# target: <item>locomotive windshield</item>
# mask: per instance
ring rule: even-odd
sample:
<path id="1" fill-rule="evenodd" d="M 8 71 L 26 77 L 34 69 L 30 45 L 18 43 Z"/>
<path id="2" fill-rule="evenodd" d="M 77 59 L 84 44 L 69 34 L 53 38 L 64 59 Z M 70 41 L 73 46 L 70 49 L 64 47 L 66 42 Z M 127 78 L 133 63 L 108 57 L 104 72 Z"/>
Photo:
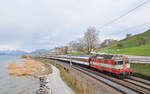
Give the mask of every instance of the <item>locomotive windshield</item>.
<path id="1" fill-rule="evenodd" d="M 127 60 L 125 60 L 125 63 L 128 64 L 130 62 Z"/>
<path id="2" fill-rule="evenodd" d="M 118 60 L 120 61 L 115 61 L 115 64 L 118 65 L 123 65 L 123 60 Z M 125 60 L 125 64 L 128 64 L 130 62 L 127 60 Z"/>
<path id="3" fill-rule="evenodd" d="M 116 61 L 115 64 L 118 65 L 123 65 L 123 61 Z"/>

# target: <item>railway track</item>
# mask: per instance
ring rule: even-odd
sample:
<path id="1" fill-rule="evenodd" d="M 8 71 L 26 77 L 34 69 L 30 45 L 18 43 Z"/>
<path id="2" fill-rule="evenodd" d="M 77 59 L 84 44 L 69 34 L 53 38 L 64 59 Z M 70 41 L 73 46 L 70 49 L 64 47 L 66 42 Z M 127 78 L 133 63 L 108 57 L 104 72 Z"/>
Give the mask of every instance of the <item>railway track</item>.
<path id="1" fill-rule="evenodd" d="M 128 81 L 122 80 L 115 78 L 109 76 L 101 73 L 99 72 L 94 71 L 90 69 L 84 68 L 80 66 L 74 66 L 72 67 L 81 71 L 84 70 L 83 72 L 86 71 L 84 72 L 88 72 L 96 75 L 100 77 L 104 77 L 103 78 L 118 84 L 124 87 L 117 86 L 117 87 L 112 84 L 110 85 L 112 85 L 116 88 L 120 90 L 122 92 L 128 94 L 150 94 L 150 91 L 148 87 L 145 87 L 141 85 L 138 85 L 134 83 L 134 84 Z M 111 83 L 106 83 L 109 84 Z"/>
<path id="2" fill-rule="evenodd" d="M 140 82 L 150 86 L 150 81 L 139 78 L 138 77 L 130 76 L 129 79 L 133 79 L 132 80 Z"/>
<path id="3" fill-rule="evenodd" d="M 95 71 L 91 69 L 87 68 L 77 65 L 73 65 L 72 68 L 76 69 L 96 79 L 116 89 L 125 94 L 150 94 L 150 86 L 148 84 L 144 84 L 147 82 L 143 83 L 145 82 L 141 80 L 139 82 L 139 78 L 138 81 L 136 78 L 136 81 L 133 77 L 131 78 L 125 79 L 123 80 L 112 77 L 99 72 Z M 62 59 L 61 62 L 63 61 Z"/>
<path id="4" fill-rule="evenodd" d="M 150 91 L 150 86 L 141 82 L 136 81 L 131 79 L 125 79 L 123 80 L 127 82 L 135 85 L 141 87 Z M 150 92 L 149 91 L 149 93 L 150 93 Z"/>
<path id="5" fill-rule="evenodd" d="M 90 72 L 77 67 L 72 66 L 74 67 L 73 68 L 78 70 L 96 79 L 106 84 L 119 91 L 123 93 L 124 94 L 137 94 L 141 93 L 137 91 L 134 91 L 123 86 L 115 83 L 115 82 L 109 80 L 100 76 L 94 74 Z"/>

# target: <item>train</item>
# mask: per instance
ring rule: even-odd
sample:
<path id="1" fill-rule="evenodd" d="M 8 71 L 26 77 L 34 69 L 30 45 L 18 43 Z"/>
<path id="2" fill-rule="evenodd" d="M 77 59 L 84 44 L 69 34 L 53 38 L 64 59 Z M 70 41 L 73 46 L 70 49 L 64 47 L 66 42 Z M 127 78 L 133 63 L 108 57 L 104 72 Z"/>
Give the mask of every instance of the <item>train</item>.
<path id="1" fill-rule="evenodd" d="M 129 61 L 127 57 L 116 55 L 111 55 L 103 54 L 101 55 L 93 55 L 87 56 L 77 55 L 71 56 L 73 55 L 58 55 L 53 57 L 53 58 L 61 60 L 70 62 L 76 64 L 85 65 L 83 66 L 88 66 L 88 67 L 96 69 L 102 72 L 104 72 L 116 77 L 123 78 L 130 76 L 132 72 L 132 69 L 131 69 Z"/>

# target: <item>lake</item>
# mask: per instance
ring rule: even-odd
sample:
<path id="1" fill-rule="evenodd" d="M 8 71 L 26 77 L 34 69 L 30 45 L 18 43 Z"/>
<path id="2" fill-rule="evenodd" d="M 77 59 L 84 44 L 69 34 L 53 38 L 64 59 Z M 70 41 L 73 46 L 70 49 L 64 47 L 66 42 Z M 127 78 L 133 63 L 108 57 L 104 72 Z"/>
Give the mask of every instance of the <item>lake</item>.
<path id="1" fill-rule="evenodd" d="M 36 90 L 38 90 L 39 86 L 39 80 L 30 76 L 11 76 L 8 74 L 7 65 L 13 62 L 16 62 L 20 64 L 23 63 L 23 58 L 22 60 L 20 56 L 18 56 L 0 55 L 0 94 L 35 94 Z"/>

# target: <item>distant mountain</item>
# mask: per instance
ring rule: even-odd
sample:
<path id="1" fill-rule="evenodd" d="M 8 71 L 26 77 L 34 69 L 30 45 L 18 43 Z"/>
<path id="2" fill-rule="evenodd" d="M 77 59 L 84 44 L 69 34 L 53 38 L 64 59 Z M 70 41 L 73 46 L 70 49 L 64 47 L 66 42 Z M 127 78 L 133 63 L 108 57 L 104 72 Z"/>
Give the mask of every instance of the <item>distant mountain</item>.
<path id="1" fill-rule="evenodd" d="M 28 52 L 20 50 L 8 50 L 0 51 L 0 55 L 16 55 L 29 54 L 33 54 L 41 52 L 45 52 L 49 50 L 43 49 L 37 49 L 37 50 L 30 52 Z"/>
<path id="2" fill-rule="evenodd" d="M 0 51 L 0 55 L 18 55 L 27 54 L 27 52 L 19 50 L 6 50 L 4 51 Z"/>
<path id="3" fill-rule="evenodd" d="M 34 53 L 45 52 L 49 50 L 44 49 L 38 49 L 32 52 L 29 53 L 32 54 L 36 54 Z"/>

